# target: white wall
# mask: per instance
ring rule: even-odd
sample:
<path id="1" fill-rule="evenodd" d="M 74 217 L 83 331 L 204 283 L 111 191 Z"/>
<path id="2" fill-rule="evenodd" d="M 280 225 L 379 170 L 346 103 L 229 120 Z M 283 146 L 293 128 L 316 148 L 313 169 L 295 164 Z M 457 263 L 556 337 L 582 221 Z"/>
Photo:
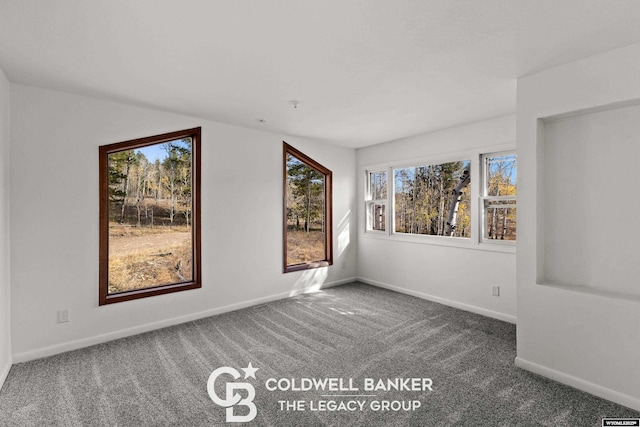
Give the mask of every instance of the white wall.
<path id="1" fill-rule="evenodd" d="M 227 125 L 199 119 L 14 84 L 11 99 L 12 122 L 11 127 L 12 237 L 11 254 L 13 359 L 17 362 L 95 343 L 288 295 L 324 284 L 340 283 L 356 277 L 355 210 L 355 151 L 308 140 Z M 193 290 L 98 307 L 98 146 L 202 125 L 202 289 Z M 334 172 L 334 265 L 327 268 L 282 274 L 282 144 L 283 140 L 301 150 Z M 70 308 L 70 323 L 56 324 L 56 310 Z"/>
<path id="2" fill-rule="evenodd" d="M 564 148 L 553 145 L 566 143 L 573 147 L 576 157 L 588 160 L 592 153 L 603 152 L 604 164 L 613 164 L 611 155 L 636 169 L 640 152 L 637 134 L 629 138 L 619 136 L 638 127 L 623 113 L 613 121 L 620 130 L 599 136 L 602 113 L 596 114 L 597 120 L 583 115 L 563 129 L 549 128 L 538 119 L 587 111 L 622 107 L 640 101 L 640 44 L 611 51 L 523 78 L 518 81 L 517 127 L 519 174 L 517 279 L 518 283 L 517 365 L 640 411 L 640 299 L 627 295 L 630 283 L 637 289 L 637 240 L 629 242 L 617 237 L 612 240 L 623 245 L 610 254 L 599 233 L 590 227 L 589 196 L 581 192 L 594 190 L 602 194 L 604 203 L 621 190 L 613 188 L 609 195 L 602 184 L 590 185 L 599 182 L 603 174 L 622 173 L 622 178 L 631 176 L 628 198 L 636 200 L 637 175 L 628 171 L 606 170 L 581 166 L 574 175 L 563 169 L 571 166 L 545 158 L 561 153 Z M 555 190 L 545 194 L 554 179 L 564 181 L 555 184 L 569 187 L 565 196 L 572 197 L 573 190 L 578 192 L 575 207 L 544 207 L 554 200 Z M 563 261 L 579 269 L 589 259 L 596 256 L 601 269 L 610 271 L 617 266 L 623 268 L 603 281 L 600 272 L 596 276 L 558 267 Z M 544 261 L 549 258 L 551 240 L 572 242 L 569 253 L 555 253 L 554 265 L 546 269 Z M 580 230 L 552 226 L 553 221 L 560 215 L 575 215 L 577 224 L 585 226 Z M 610 221 L 613 226 L 635 219 L 635 213 L 622 210 Z M 615 257 L 615 253 L 625 258 L 622 264 Z"/>
<path id="3" fill-rule="evenodd" d="M 2 70 L 0 70 L 0 389 L 12 364 L 11 349 L 10 300 L 10 223 L 9 219 L 10 199 L 9 172 L 10 123 L 10 85 Z"/>
<path id="4" fill-rule="evenodd" d="M 425 236 L 382 236 L 365 233 L 364 219 L 358 225 L 358 276 L 363 281 L 515 323 L 516 315 L 515 262 L 515 250 L 499 252 L 503 247 L 492 244 L 478 244 L 477 234 L 462 246 L 445 246 L 445 238 L 431 237 L 430 242 L 438 241 L 442 244 L 425 244 Z M 479 195 L 479 172 L 478 155 L 482 153 L 515 148 L 515 116 L 505 116 L 493 119 L 360 149 L 357 152 L 358 176 L 358 219 L 364 218 L 364 192 L 366 171 L 368 167 L 401 165 L 418 159 L 437 162 L 468 159 L 472 161 L 472 194 Z M 502 294 L 498 297 L 492 296 L 492 286 L 499 286 Z M 478 215 L 475 207 L 471 215 Z"/>

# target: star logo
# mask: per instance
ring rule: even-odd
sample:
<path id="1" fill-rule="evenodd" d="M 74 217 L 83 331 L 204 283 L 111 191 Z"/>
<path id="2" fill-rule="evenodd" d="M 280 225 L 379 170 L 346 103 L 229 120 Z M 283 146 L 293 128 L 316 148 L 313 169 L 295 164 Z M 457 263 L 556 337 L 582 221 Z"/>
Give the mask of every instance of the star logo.
<path id="1" fill-rule="evenodd" d="M 253 367 L 251 362 L 249 362 L 248 366 L 245 368 L 241 368 L 245 373 L 244 379 L 251 377 L 254 379 L 256 379 L 255 372 L 260 368 L 255 368 Z"/>

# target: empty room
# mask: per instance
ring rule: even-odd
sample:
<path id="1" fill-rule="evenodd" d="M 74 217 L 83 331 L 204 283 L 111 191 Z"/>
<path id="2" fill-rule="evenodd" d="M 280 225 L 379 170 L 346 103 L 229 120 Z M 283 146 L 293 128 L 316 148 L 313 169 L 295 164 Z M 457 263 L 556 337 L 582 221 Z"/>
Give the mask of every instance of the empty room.
<path id="1" fill-rule="evenodd" d="M 635 192 L 640 133 L 640 3 L 635 0 L 473 0 L 214 1 L 0 0 L 0 426 L 640 426 L 640 229 L 634 229 L 640 202 Z"/>

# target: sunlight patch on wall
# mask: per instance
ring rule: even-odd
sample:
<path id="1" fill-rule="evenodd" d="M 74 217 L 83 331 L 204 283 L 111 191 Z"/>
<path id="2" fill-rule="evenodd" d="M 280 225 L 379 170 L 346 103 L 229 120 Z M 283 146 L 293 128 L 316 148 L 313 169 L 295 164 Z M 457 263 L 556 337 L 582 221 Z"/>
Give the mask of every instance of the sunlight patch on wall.
<path id="1" fill-rule="evenodd" d="M 347 211 L 345 215 L 338 225 L 338 257 L 342 256 L 343 252 L 346 250 L 350 243 L 350 226 L 349 219 L 350 211 Z"/>
<path id="2" fill-rule="evenodd" d="M 328 268 L 319 268 L 302 271 L 300 278 L 297 280 L 289 294 L 290 297 L 304 293 L 310 293 L 319 291 L 327 278 Z"/>

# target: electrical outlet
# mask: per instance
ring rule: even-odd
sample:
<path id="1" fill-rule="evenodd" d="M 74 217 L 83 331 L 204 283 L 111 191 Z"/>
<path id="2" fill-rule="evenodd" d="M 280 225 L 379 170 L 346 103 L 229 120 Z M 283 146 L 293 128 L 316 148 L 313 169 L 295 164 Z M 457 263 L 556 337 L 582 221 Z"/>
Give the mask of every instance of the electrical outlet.
<path id="1" fill-rule="evenodd" d="M 500 287 L 498 286 L 493 286 L 492 289 L 492 295 L 497 297 L 500 296 Z"/>
<path id="2" fill-rule="evenodd" d="M 57 313 L 57 321 L 58 323 L 62 323 L 69 322 L 69 309 L 66 309 L 62 310 L 58 310 Z"/>

